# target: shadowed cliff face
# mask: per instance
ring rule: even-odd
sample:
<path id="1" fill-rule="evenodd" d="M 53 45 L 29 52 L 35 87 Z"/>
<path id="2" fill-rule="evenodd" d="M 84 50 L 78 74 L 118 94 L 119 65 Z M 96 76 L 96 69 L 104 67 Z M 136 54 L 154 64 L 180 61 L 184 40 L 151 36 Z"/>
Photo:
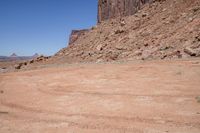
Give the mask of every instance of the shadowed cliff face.
<path id="1" fill-rule="evenodd" d="M 108 19 L 122 16 L 126 16 L 131 15 L 137 12 L 142 6 L 144 4 L 153 0 L 99 0 L 98 3 L 98 22 L 100 22 Z"/>

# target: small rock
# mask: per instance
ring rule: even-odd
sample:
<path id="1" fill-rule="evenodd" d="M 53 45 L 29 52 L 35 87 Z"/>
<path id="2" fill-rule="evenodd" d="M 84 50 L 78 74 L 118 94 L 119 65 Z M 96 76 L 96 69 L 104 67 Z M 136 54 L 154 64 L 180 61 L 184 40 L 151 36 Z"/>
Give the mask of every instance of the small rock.
<path id="1" fill-rule="evenodd" d="M 102 63 L 103 61 L 103 59 L 99 59 L 95 62 L 98 63 Z"/>
<path id="2" fill-rule="evenodd" d="M 98 45 L 96 49 L 99 51 L 102 51 L 103 49 L 103 45 L 101 44 L 99 45 Z"/>
<path id="3" fill-rule="evenodd" d="M 170 57 L 175 57 L 182 58 L 182 56 L 181 51 L 177 50 L 175 51 L 173 51 L 167 55 Z"/>
<path id="4" fill-rule="evenodd" d="M 94 26 L 90 29 L 94 30 L 98 27 L 96 26 Z"/>
<path id="5" fill-rule="evenodd" d="M 200 42 L 200 34 L 196 36 L 195 39 L 195 40 Z"/>
<path id="6" fill-rule="evenodd" d="M 121 26 L 125 26 L 126 24 L 124 20 L 123 19 L 120 23 Z"/>
<path id="7" fill-rule="evenodd" d="M 93 55 L 93 52 L 88 52 L 88 55 L 91 56 Z"/>
<path id="8" fill-rule="evenodd" d="M 116 60 L 118 58 L 119 54 L 118 52 L 115 52 L 111 50 L 110 51 L 109 50 L 107 54 L 106 52 L 106 55 L 107 59 L 112 60 Z"/>
<path id="9" fill-rule="evenodd" d="M 126 50 L 127 48 L 123 46 L 125 45 L 120 44 L 121 45 L 117 45 L 114 47 L 118 50 Z"/>
<path id="10" fill-rule="evenodd" d="M 162 51 L 167 50 L 173 47 L 169 46 L 164 46 L 159 49 Z"/>
<path id="11" fill-rule="evenodd" d="M 145 17 L 149 15 L 147 13 L 143 13 L 142 16 L 143 17 Z"/>
<path id="12" fill-rule="evenodd" d="M 2 67 L 4 68 L 0 68 L 0 73 L 3 73 L 8 71 L 9 70 L 9 66 L 8 68 L 6 67 Z"/>
<path id="13" fill-rule="evenodd" d="M 165 8 L 161 11 L 164 12 L 168 9 Z"/>
<path id="14" fill-rule="evenodd" d="M 195 19 L 192 17 L 190 17 L 189 20 L 191 22 Z"/>
<path id="15" fill-rule="evenodd" d="M 145 50 L 144 52 L 143 50 L 142 56 L 142 60 L 144 60 L 152 57 L 151 52 L 153 52 L 149 50 Z"/>
<path id="16" fill-rule="evenodd" d="M 7 67 L 2 67 L 3 70 L 7 69 Z"/>
<path id="17" fill-rule="evenodd" d="M 144 44 L 145 48 L 146 47 L 150 45 L 147 43 Z"/>
<path id="18" fill-rule="evenodd" d="M 192 62 L 192 64 L 196 64 L 194 65 L 199 64 L 200 64 L 200 62 L 196 61 L 197 62 Z"/>
<path id="19" fill-rule="evenodd" d="M 193 12 L 198 12 L 196 11 L 200 10 L 200 6 L 196 6 L 198 7 L 194 7 L 193 10 L 192 8 Z"/>
<path id="20" fill-rule="evenodd" d="M 104 41 L 108 40 L 110 38 L 106 37 L 105 37 Z"/>
<path id="21" fill-rule="evenodd" d="M 123 31 L 125 30 L 119 29 L 115 31 L 115 34 L 120 34 L 126 31 Z"/>
<path id="22" fill-rule="evenodd" d="M 166 54 L 161 57 L 162 60 L 166 58 L 167 58 L 168 54 L 167 56 Z"/>
<path id="23" fill-rule="evenodd" d="M 26 62 L 24 62 L 25 67 L 28 63 Z"/>
<path id="24" fill-rule="evenodd" d="M 30 64 L 34 63 L 34 60 L 32 60 L 31 59 Z"/>
<path id="25" fill-rule="evenodd" d="M 124 52 L 120 54 L 120 57 L 124 58 L 127 57 L 131 57 L 133 53 L 129 51 L 128 52 Z"/>
<path id="26" fill-rule="evenodd" d="M 200 102 L 200 96 L 197 96 L 196 99 L 199 104 Z"/>
<path id="27" fill-rule="evenodd" d="M 23 65 L 23 63 L 18 63 L 20 64 L 15 65 L 15 69 L 21 69 Z"/>
<path id="28" fill-rule="evenodd" d="M 196 56 L 197 55 L 196 51 L 190 48 L 191 47 L 186 47 L 184 50 L 184 52 L 190 55 L 191 56 Z"/>
<path id="29" fill-rule="evenodd" d="M 97 59 L 101 59 L 103 56 L 103 54 L 99 53 L 98 54 Z"/>
<path id="30" fill-rule="evenodd" d="M 79 51 L 81 52 L 76 53 L 76 56 L 80 56 L 84 55 L 84 51 Z"/>
<path id="31" fill-rule="evenodd" d="M 142 55 L 142 51 L 138 50 L 134 52 L 134 55 L 137 56 L 141 56 Z"/>
<path id="32" fill-rule="evenodd" d="M 112 53 L 110 57 L 110 59 L 115 60 L 118 58 L 119 54 L 117 53 Z"/>
<path id="33" fill-rule="evenodd" d="M 179 58 L 183 58 L 183 56 L 181 52 L 182 51 L 177 50 L 176 53 L 177 57 Z"/>

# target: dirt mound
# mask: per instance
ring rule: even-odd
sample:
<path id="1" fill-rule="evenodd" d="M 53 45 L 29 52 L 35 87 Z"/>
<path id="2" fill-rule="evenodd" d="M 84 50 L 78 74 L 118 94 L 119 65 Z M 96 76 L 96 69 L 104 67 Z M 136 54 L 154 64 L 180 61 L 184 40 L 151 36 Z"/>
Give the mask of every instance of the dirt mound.
<path id="1" fill-rule="evenodd" d="M 161 1 L 155 1 L 151 4 L 147 4 L 139 11 L 134 15 L 127 17 L 113 19 L 104 21 L 90 29 L 88 32 L 81 36 L 72 44 L 66 48 L 59 51 L 53 58 L 54 62 L 88 62 L 93 61 L 97 62 L 104 61 L 120 60 L 151 59 L 160 59 L 183 58 L 187 58 L 193 56 L 200 56 L 200 0 L 175 0 L 169 0 Z"/>

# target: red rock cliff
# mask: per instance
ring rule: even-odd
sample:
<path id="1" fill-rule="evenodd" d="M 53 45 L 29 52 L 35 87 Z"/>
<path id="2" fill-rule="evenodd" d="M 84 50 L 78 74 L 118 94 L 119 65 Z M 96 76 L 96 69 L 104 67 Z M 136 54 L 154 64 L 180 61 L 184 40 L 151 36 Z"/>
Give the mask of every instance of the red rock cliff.
<path id="1" fill-rule="evenodd" d="M 151 0 L 99 0 L 98 3 L 98 22 L 100 22 L 108 19 L 117 17 L 121 16 L 125 16 L 132 15 L 138 11 L 142 6 L 143 5 L 148 2 L 153 1 Z"/>

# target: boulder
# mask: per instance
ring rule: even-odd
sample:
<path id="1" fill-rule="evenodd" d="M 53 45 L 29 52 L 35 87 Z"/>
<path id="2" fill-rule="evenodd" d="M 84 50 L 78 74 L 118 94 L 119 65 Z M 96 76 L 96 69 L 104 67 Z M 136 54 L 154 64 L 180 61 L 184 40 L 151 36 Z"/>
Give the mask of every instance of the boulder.
<path id="1" fill-rule="evenodd" d="M 141 56 L 142 55 L 142 51 L 140 50 L 138 50 L 134 52 L 134 56 Z"/>
<path id="2" fill-rule="evenodd" d="M 96 47 L 97 51 L 102 51 L 103 50 L 103 46 L 104 45 L 100 44 Z"/>
<path id="3" fill-rule="evenodd" d="M 185 53 L 191 56 L 197 56 L 197 52 L 189 47 L 186 47 L 184 50 Z"/>
<path id="4" fill-rule="evenodd" d="M 117 29 L 115 32 L 115 34 L 120 34 L 126 32 L 122 29 Z"/>
<path id="5" fill-rule="evenodd" d="M 23 65 L 23 63 L 18 63 L 20 64 L 15 65 L 15 69 L 21 69 Z"/>

